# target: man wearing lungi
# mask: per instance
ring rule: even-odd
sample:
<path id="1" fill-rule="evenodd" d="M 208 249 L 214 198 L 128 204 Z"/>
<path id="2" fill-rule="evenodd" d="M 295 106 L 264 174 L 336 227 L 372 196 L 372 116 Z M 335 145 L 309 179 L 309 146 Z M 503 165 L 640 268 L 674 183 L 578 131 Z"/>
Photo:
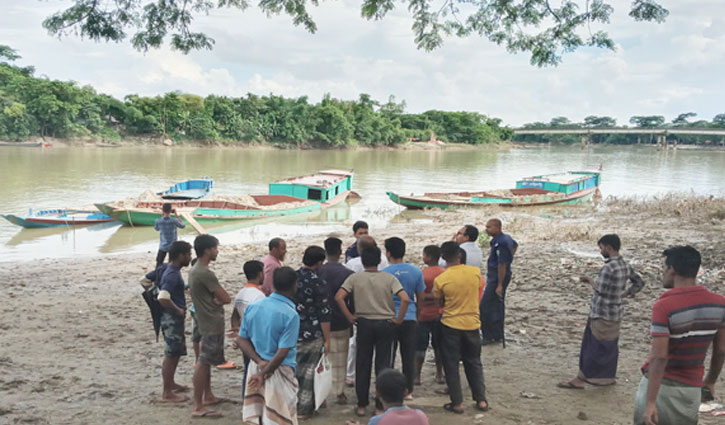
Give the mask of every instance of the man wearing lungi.
<path id="1" fill-rule="evenodd" d="M 615 384 L 619 350 L 618 345 L 622 312 L 621 299 L 635 294 L 643 288 L 645 282 L 622 257 L 619 252 L 621 245 L 620 238 L 615 234 L 606 234 L 597 242 L 605 263 L 595 280 L 588 276 L 581 276 L 580 281 L 589 283 L 594 290 L 588 320 L 584 334 L 580 353 L 579 372 L 574 379 L 557 384 L 559 388 L 584 389 L 586 383 L 597 386 L 606 386 Z M 631 281 L 631 285 L 627 288 L 627 281 Z"/>

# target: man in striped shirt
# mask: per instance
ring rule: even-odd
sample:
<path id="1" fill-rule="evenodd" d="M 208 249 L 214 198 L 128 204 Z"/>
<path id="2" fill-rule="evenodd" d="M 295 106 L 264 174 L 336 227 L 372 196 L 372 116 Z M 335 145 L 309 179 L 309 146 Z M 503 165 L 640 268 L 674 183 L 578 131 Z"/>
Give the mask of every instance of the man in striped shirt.
<path id="1" fill-rule="evenodd" d="M 653 306 L 651 334 L 652 346 L 649 358 L 642 368 L 643 376 L 635 399 L 634 424 L 682 425 L 697 424 L 701 390 L 704 385 L 712 393 L 725 359 L 725 297 L 709 291 L 695 283 L 701 261 L 700 253 L 692 246 L 676 246 L 664 251 L 665 263 L 663 286 L 672 289 L 662 294 Z M 711 343 L 713 347 L 709 371 L 703 382 L 704 362 Z"/>

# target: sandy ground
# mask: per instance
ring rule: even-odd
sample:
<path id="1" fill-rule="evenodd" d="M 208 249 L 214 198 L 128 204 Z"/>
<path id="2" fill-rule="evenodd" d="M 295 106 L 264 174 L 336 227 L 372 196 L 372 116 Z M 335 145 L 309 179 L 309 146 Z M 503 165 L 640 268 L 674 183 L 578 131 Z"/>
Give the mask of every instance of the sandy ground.
<path id="1" fill-rule="evenodd" d="M 475 411 L 468 390 L 464 385 L 467 409 L 464 415 L 445 414 L 441 407 L 448 399 L 434 393 L 432 364 L 425 365 L 423 385 L 416 389 L 413 405 L 426 411 L 432 424 L 568 424 L 572 423 L 631 424 L 633 399 L 640 376 L 639 369 L 648 352 L 650 307 L 660 293 L 661 251 L 668 245 L 690 243 L 699 248 L 704 255 L 701 283 L 721 293 L 725 279 L 725 199 L 674 197 L 645 203 L 634 200 L 611 200 L 597 208 L 593 206 L 523 210 L 431 211 L 414 220 L 404 212 L 383 229 L 371 229 L 378 239 L 401 235 L 408 243 L 409 261 L 419 265 L 422 246 L 447 240 L 462 223 L 482 224 L 494 215 L 504 219 L 504 231 L 513 235 L 521 244 L 514 265 L 514 277 L 507 301 L 507 348 L 485 346 L 482 356 L 491 411 L 483 414 Z M 4 298 L 0 311 L 0 423 L 106 424 L 192 423 L 190 403 L 167 405 L 159 403 L 161 385 L 160 366 L 163 355 L 163 342 L 155 342 L 147 308 L 141 298 L 138 279 L 153 262 L 155 253 L 129 256 L 108 255 L 90 259 L 51 260 L 1 264 L 0 277 Z M 624 243 L 623 252 L 648 283 L 638 296 L 625 302 L 617 386 L 574 391 L 555 388 L 555 383 L 576 373 L 580 340 L 586 321 L 591 289 L 575 280 L 581 273 L 595 275 L 602 264 L 595 245 L 599 235 L 617 231 Z M 264 255 L 264 245 L 222 246 L 218 262 L 212 266 L 229 292 L 235 294 L 242 286 L 241 264 Z M 217 395 L 234 399 L 220 407 L 225 416 L 214 423 L 241 424 L 240 399 L 242 370 L 213 371 L 212 383 Z M 354 417 L 351 406 L 331 405 L 305 424 L 343 424 Z M 303 249 L 309 244 L 321 244 L 324 237 L 288 240 L 288 265 L 299 267 Z M 181 360 L 176 380 L 191 385 L 192 356 Z M 714 424 L 723 421 L 703 413 L 701 423 Z M 241 354 L 228 349 L 228 358 L 241 364 Z M 718 398 L 725 390 L 721 379 L 716 388 Z M 352 241 L 350 235 L 343 235 L 346 245 Z"/>

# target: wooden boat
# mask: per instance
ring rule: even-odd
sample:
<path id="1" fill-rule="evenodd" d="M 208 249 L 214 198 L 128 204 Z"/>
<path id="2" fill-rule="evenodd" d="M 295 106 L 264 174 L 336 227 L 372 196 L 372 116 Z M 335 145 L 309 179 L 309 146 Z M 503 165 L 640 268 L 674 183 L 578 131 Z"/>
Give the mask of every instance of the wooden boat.
<path id="1" fill-rule="evenodd" d="M 2 216 L 12 223 L 25 228 L 40 228 L 70 226 L 90 225 L 115 221 L 111 217 L 98 211 L 88 210 L 60 209 L 53 209 L 34 211 L 31 209 L 28 215 L 20 216 L 10 214 Z"/>
<path id="2" fill-rule="evenodd" d="M 601 171 L 572 171 L 563 173 L 527 177 L 517 181 L 515 189 L 495 190 L 488 190 L 473 192 L 439 193 L 427 193 L 420 195 L 402 195 L 392 192 L 387 192 L 388 197 L 394 202 L 411 209 L 434 208 L 446 209 L 453 207 L 479 207 L 489 205 L 497 205 L 507 207 L 514 207 L 548 205 L 561 205 L 581 203 L 591 198 L 598 189 L 601 182 Z"/>
<path id="3" fill-rule="evenodd" d="M 217 196 L 210 198 L 197 200 L 175 201 L 170 202 L 183 220 L 196 228 L 195 223 L 208 223 L 291 215 L 325 209 L 344 201 L 351 192 L 353 175 L 352 171 L 326 170 L 314 174 L 292 178 L 269 184 L 269 195 L 248 195 L 240 197 L 226 196 Z M 155 201 L 115 202 L 95 205 L 100 211 L 124 223 L 135 226 L 152 226 L 157 218 L 161 217 L 161 207 L 165 201 L 161 199 Z"/>
<path id="4" fill-rule="evenodd" d="M 177 200 L 198 199 L 206 197 L 210 192 L 213 185 L 213 180 L 210 178 L 204 178 L 189 180 L 175 184 L 165 191 L 156 193 L 164 199 Z"/>

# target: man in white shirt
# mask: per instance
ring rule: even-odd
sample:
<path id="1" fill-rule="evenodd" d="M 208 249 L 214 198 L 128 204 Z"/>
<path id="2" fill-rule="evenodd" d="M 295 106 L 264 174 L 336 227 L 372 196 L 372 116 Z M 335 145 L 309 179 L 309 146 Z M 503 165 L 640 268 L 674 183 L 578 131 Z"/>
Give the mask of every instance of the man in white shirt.
<path id="1" fill-rule="evenodd" d="M 458 243 L 460 248 L 466 251 L 466 260 L 465 265 L 481 268 L 482 264 L 482 252 L 478 244 L 479 229 L 472 225 L 465 225 L 453 236 L 452 240 Z M 446 262 L 441 258 L 439 261 L 439 266 L 446 268 Z"/>
<path id="2" fill-rule="evenodd" d="M 243 270 L 247 279 L 247 283 L 238 293 L 234 300 L 234 306 L 231 319 L 232 334 L 238 334 L 242 322 L 244 317 L 244 312 L 250 304 L 265 298 L 265 295 L 261 288 L 264 278 L 264 264 L 260 261 L 253 260 L 246 262 L 243 266 Z M 244 397 L 248 369 L 250 358 L 244 355 L 244 375 L 242 397 Z"/>
<path id="3" fill-rule="evenodd" d="M 349 269 L 356 273 L 364 271 L 364 267 L 361 260 L 361 256 L 359 256 L 349 260 L 345 265 Z M 365 235 L 359 238 L 357 242 L 358 250 L 361 251 L 366 247 L 372 247 L 377 245 L 374 239 L 371 236 Z M 381 261 L 378 266 L 378 270 L 381 271 L 385 268 L 389 266 L 389 262 L 385 256 L 381 255 Z"/>

